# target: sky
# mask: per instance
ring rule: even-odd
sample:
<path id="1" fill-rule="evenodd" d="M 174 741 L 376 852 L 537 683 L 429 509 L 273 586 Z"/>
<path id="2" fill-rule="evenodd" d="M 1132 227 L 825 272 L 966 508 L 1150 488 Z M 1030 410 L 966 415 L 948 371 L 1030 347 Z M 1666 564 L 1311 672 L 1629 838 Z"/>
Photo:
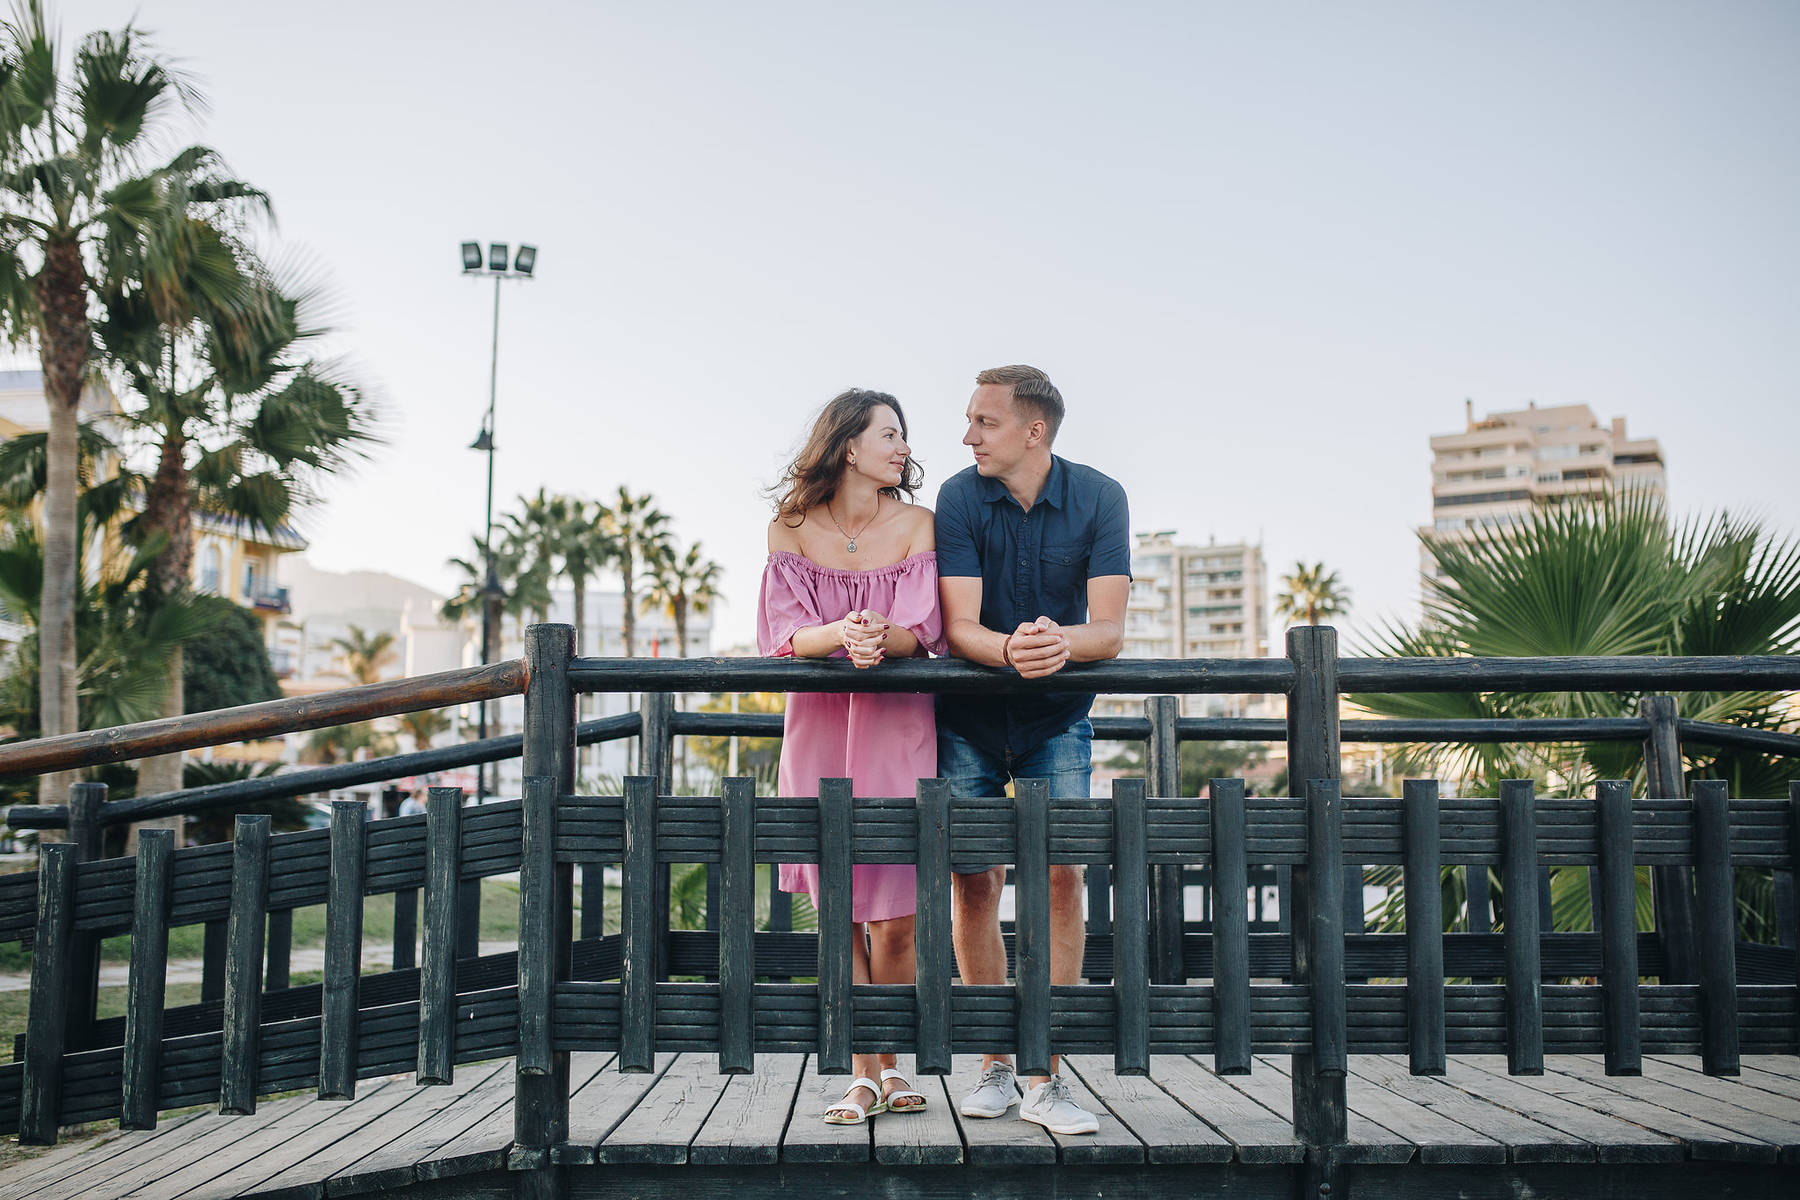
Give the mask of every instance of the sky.
<path id="1" fill-rule="evenodd" d="M 1347 641 L 1417 612 L 1417 527 L 1431 520 L 1429 435 L 1462 429 L 1464 412 L 1583 402 L 1663 444 L 1676 509 L 1749 511 L 1800 537 L 1800 221 L 1800 5 L 1778 2 L 1394 3 L 673 3 L 96 0 L 57 7 L 65 35 L 134 21 L 203 85 L 211 110 L 181 136 L 209 144 L 275 201 L 274 249 L 306 260 L 336 298 L 332 346 L 383 399 L 385 444 L 299 521 L 317 567 L 386 570 L 445 591 L 482 520 L 486 462 L 470 448 L 488 402 L 493 283 L 459 278 L 461 240 L 537 244 L 537 277 L 503 285 L 497 400 L 497 508 L 539 487 L 594 496 L 646 491 L 725 569 L 715 646 L 751 642 L 769 509 L 764 495 L 823 402 L 850 385 L 893 392 L 905 406 L 930 501 L 941 481 L 968 464 L 961 414 L 980 368 L 1022 361 L 1048 370 L 1069 406 L 1056 451 L 1114 475 L 1129 491 L 1133 528 L 1264 543 L 1272 582 L 1301 558 L 1337 569 L 1353 593 Z"/>

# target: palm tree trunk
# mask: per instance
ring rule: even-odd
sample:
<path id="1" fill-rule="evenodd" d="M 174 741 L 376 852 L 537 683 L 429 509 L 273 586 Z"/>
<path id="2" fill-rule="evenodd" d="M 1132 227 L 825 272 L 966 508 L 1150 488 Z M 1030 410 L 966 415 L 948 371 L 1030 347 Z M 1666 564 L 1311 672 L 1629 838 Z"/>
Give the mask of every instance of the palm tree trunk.
<path id="1" fill-rule="evenodd" d="M 143 524 L 150 533 L 162 532 L 168 536 L 168 544 L 150 568 L 148 586 L 158 601 L 182 597 L 190 588 L 193 555 L 192 516 L 188 476 L 185 464 L 185 439 L 179 431 L 168 431 L 162 441 L 157 472 L 146 493 Z M 143 796 L 179 790 L 183 783 L 181 752 L 138 761 L 138 795 Z M 176 645 L 169 658 L 163 716 L 176 718 L 185 714 L 183 651 Z M 135 854 L 138 835 L 145 827 L 174 829 L 176 844 L 181 844 L 183 819 L 178 816 L 133 824 L 128 832 L 126 854 Z"/>
<path id="2" fill-rule="evenodd" d="M 635 617 L 634 556 L 628 547 L 621 551 L 620 559 L 623 606 L 621 628 L 625 657 L 635 657 Z"/>
<path id="3" fill-rule="evenodd" d="M 138 760 L 137 795 L 146 796 L 179 790 L 183 785 L 183 754 L 176 753 Z M 167 688 L 161 716 L 179 717 L 185 714 L 184 669 L 184 654 L 178 644 L 171 651 L 167 669 Z M 125 855 L 136 854 L 138 836 L 143 829 L 173 829 L 176 846 L 181 846 L 184 835 L 184 817 L 177 815 L 134 823 L 128 829 Z"/>
<path id="4" fill-rule="evenodd" d="M 33 282 L 41 320 L 44 389 L 48 410 L 46 491 L 44 505 L 44 575 L 40 606 L 40 716 L 42 737 L 71 733 L 79 728 L 74 612 L 78 573 L 78 439 L 79 403 L 91 338 L 87 313 L 87 281 L 78 243 L 72 240 L 48 243 L 44 266 Z M 40 777 L 40 803 L 63 804 L 75 773 L 59 772 Z"/>
<path id="5" fill-rule="evenodd" d="M 684 658 L 688 656 L 687 621 L 687 612 L 688 606 L 686 598 L 678 595 L 671 606 L 679 645 L 678 656 Z"/>

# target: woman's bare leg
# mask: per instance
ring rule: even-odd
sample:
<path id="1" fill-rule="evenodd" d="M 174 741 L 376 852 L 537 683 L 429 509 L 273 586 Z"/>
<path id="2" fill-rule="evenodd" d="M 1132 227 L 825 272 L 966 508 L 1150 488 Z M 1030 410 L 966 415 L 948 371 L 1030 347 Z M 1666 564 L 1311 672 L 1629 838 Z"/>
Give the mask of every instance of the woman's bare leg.
<path id="1" fill-rule="evenodd" d="M 853 982 L 857 984 L 872 983 L 870 956 L 868 947 L 867 926 L 856 922 L 851 929 Z M 854 1077 L 864 1077 L 879 1082 L 882 1061 L 880 1056 L 869 1054 L 857 1054 L 852 1056 Z M 869 1094 L 866 1089 L 860 1088 L 846 1098 L 866 1108 L 871 1107 L 881 1098 Z M 827 1109 L 827 1115 L 855 1116 L 852 1110 L 834 1107 Z M 888 1061 L 890 1065 L 893 1059 L 889 1056 Z"/>
<path id="2" fill-rule="evenodd" d="M 916 953 L 914 935 L 914 916 L 908 915 L 869 923 L 870 967 L 872 982 L 879 984 L 912 984 L 916 975 Z M 897 1066 L 897 1056 L 892 1053 L 879 1056 L 881 1066 L 891 1068 Z M 894 1111 L 904 1111 L 921 1106 L 918 1100 L 909 1100 Z M 884 1093 L 901 1089 L 899 1081 L 890 1081 L 884 1088 Z"/>

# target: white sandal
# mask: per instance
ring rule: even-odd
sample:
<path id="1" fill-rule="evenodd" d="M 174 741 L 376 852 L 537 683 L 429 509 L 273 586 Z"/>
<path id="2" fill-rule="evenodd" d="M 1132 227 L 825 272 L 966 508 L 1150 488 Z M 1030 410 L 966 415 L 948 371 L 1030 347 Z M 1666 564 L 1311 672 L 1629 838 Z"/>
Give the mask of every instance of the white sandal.
<path id="1" fill-rule="evenodd" d="M 881 1082 L 884 1084 L 890 1080 L 897 1080 L 905 1086 L 887 1094 L 884 1099 L 887 1111 L 893 1113 L 908 1113 L 922 1111 L 927 1107 L 928 1099 L 924 1094 L 911 1089 L 909 1081 L 905 1075 L 896 1069 L 888 1068 L 881 1071 Z M 893 1102 L 900 1099 L 916 1099 L 917 1103 L 902 1106 L 898 1106 Z"/>
<path id="2" fill-rule="evenodd" d="M 888 1111 L 887 1101 L 883 1098 L 880 1085 L 874 1080 L 864 1077 L 858 1077 L 852 1080 L 841 1101 L 830 1106 L 822 1118 L 825 1123 L 836 1125 L 862 1125 L 868 1118 Z M 866 1089 L 876 1098 L 875 1102 L 866 1108 L 849 1100 L 849 1095 L 860 1089 Z M 856 1112 L 854 1118 L 837 1115 L 845 1109 Z"/>

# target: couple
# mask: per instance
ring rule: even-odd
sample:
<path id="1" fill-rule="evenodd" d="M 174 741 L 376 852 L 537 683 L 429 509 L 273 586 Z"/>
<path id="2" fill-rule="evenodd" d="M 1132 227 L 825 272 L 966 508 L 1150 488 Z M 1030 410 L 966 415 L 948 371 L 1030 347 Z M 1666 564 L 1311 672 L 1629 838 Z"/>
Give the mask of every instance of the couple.
<path id="1" fill-rule="evenodd" d="M 1046 373 L 1025 365 L 983 370 L 966 411 L 965 437 L 976 462 L 941 486 L 937 514 L 910 502 L 922 480 L 898 400 L 882 393 L 853 389 L 828 403 L 778 487 L 759 613 L 759 650 L 773 656 L 848 657 L 858 668 L 877 669 L 886 659 L 948 654 L 1028 678 L 1050 677 L 1068 663 L 1114 658 L 1120 649 L 1130 579 L 1127 505 L 1119 483 L 1051 453 L 1065 409 Z M 1091 767 L 1090 694 L 1046 693 L 1018 697 L 812 694 L 789 695 L 778 785 L 782 796 L 817 795 L 819 778 L 852 778 L 855 797 L 912 796 L 919 778 L 944 777 L 953 797 L 999 797 L 1010 779 L 1046 778 L 1052 797 L 1088 796 Z M 856 865 L 852 874 L 853 966 L 857 983 L 898 984 L 914 981 L 914 868 L 909 865 Z M 956 866 L 952 929 L 959 973 L 967 984 L 1003 985 L 1007 966 L 998 913 L 1006 866 Z M 1037 1079 L 1021 1098 L 1009 1057 L 986 1053 L 980 1080 L 959 1107 L 964 1116 L 997 1118 L 1020 1102 L 1020 1116 L 1062 1134 L 1096 1133 L 1098 1119 L 1079 1104 L 1060 1075 Z M 927 1101 L 895 1068 L 895 1056 L 860 1054 L 849 1091 L 823 1117 L 830 1124 L 859 1124 L 875 1114 L 917 1112 Z M 1084 943 L 1081 866 L 1050 867 L 1052 982 L 1079 983 Z M 817 867 L 784 863 L 779 886 L 817 898 Z"/>

